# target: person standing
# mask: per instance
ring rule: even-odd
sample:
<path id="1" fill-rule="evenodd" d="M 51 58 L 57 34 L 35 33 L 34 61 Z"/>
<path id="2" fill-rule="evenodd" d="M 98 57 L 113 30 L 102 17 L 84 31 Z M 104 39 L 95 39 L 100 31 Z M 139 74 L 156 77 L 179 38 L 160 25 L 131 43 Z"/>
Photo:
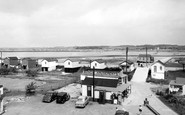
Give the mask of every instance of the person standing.
<path id="1" fill-rule="evenodd" d="M 143 106 L 139 105 L 139 114 L 141 115 L 142 111 L 142 107 Z"/>

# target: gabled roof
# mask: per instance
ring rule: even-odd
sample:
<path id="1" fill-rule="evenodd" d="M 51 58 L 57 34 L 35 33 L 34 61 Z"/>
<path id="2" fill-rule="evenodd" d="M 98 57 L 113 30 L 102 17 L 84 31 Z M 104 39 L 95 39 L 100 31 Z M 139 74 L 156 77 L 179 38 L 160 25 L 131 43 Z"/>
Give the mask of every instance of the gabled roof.
<path id="1" fill-rule="evenodd" d="M 106 63 L 106 61 L 102 59 L 95 59 L 97 60 L 93 60 L 92 62 L 97 61 L 95 62 L 102 63 Z"/>
<path id="2" fill-rule="evenodd" d="M 55 58 L 46 58 L 41 61 L 45 60 L 49 62 L 56 61 L 57 62 L 59 61 Z"/>
<path id="3" fill-rule="evenodd" d="M 80 62 L 80 60 L 75 58 L 71 58 L 69 59 L 69 58 L 64 61 L 65 63 L 66 61 L 69 60 L 72 62 Z"/>
<path id="4" fill-rule="evenodd" d="M 125 61 L 127 60 L 124 61 L 119 64 L 121 65 L 126 62 L 128 62 L 126 63 L 130 65 L 133 64 L 133 62 L 129 60 Z"/>
<path id="5" fill-rule="evenodd" d="M 153 57 L 153 56 L 149 54 L 145 55 L 147 54 L 139 54 L 138 58 L 139 57 L 147 57 L 145 56 L 149 57 Z"/>
<path id="6" fill-rule="evenodd" d="M 117 87 L 118 81 L 118 79 L 108 79 L 94 78 L 94 85 L 97 86 L 111 87 Z M 85 80 L 82 81 L 82 85 L 93 85 L 93 78 L 90 78 L 86 77 Z"/>
<path id="7" fill-rule="evenodd" d="M 18 60 L 18 57 L 7 57 L 8 59 L 13 60 Z"/>
<path id="8" fill-rule="evenodd" d="M 164 67 L 165 65 L 165 64 L 159 60 L 155 62 L 151 65 L 151 66 L 157 63 L 159 63 L 163 65 Z"/>

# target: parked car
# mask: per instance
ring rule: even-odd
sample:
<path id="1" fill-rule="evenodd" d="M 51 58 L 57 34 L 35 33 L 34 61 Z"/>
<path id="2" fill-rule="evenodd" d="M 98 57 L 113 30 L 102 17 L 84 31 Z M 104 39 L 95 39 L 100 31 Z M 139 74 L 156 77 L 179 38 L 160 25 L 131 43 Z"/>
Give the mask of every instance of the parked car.
<path id="1" fill-rule="evenodd" d="M 75 104 L 75 107 L 83 107 L 84 108 L 89 102 L 89 97 L 87 96 L 79 96 Z"/>
<path id="2" fill-rule="evenodd" d="M 59 94 L 55 91 L 50 91 L 46 92 L 46 93 L 43 97 L 42 103 L 43 102 L 50 103 L 51 102 L 55 100 L 56 100 L 57 94 Z"/>
<path id="3" fill-rule="evenodd" d="M 117 110 L 115 114 L 116 115 L 129 115 L 129 112 L 122 110 Z"/>
<path id="4" fill-rule="evenodd" d="M 56 103 L 61 103 L 62 104 L 69 100 L 70 99 L 70 95 L 68 93 L 64 92 L 61 92 L 57 94 Z"/>

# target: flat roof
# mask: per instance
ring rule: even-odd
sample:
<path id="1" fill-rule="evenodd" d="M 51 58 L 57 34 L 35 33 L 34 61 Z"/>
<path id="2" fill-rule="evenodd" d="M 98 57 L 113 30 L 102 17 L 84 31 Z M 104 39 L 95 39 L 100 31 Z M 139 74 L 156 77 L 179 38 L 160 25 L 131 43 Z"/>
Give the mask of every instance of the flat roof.
<path id="1" fill-rule="evenodd" d="M 122 84 L 117 86 L 116 88 L 110 87 L 97 86 L 96 85 L 95 90 L 104 90 L 114 92 L 121 92 L 125 90 L 130 86 L 132 85 L 128 83 L 129 84 Z"/>

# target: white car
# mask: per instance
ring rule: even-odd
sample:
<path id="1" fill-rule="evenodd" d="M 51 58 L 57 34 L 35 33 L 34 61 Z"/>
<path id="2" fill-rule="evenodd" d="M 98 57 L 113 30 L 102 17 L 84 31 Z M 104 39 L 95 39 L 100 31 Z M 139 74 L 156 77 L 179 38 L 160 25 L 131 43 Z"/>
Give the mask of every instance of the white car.
<path id="1" fill-rule="evenodd" d="M 75 107 L 83 107 L 84 108 L 89 102 L 89 97 L 87 96 L 79 96 L 78 99 L 75 104 Z"/>

